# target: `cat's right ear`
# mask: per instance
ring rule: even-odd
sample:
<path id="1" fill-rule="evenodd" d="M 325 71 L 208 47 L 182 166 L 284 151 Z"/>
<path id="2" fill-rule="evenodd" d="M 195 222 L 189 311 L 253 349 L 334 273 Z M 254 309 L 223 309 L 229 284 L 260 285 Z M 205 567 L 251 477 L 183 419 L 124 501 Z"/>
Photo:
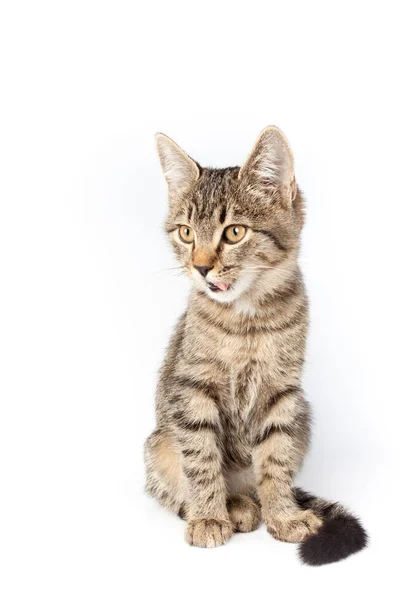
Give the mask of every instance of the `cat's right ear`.
<path id="1" fill-rule="evenodd" d="M 168 184 L 170 199 L 172 200 L 178 197 L 195 183 L 200 174 L 199 168 L 196 162 L 191 159 L 171 138 L 159 132 L 156 136 L 156 146 L 163 172 Z"/>
<path id="2" fill-rule="evenodd" d="M 262 131 L 257 140 L 248 158 L 239 171 L 239 180 L 243 179 L 247 181 L 249 189 L 255 194 L 261 198 L 263 198 L 267 189 L 279 189 L 285 201 L 286 205 L 291 206 L 297 192 L 294 170 L 294 163 L 293 156 L 288 142 L 283 133 L 276 126 L 269 126 Z"/>

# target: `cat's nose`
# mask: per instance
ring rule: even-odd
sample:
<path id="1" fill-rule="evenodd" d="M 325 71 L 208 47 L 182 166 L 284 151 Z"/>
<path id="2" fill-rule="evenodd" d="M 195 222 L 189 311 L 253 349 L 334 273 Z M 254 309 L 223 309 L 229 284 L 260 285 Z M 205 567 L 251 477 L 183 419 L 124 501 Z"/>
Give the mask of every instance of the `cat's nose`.
<path id="1" fill-rule="evenodd" d="M 194 265 L 194 268 L 197 269 L 200 274 L 205 278 L 207 274 L 212 268 L 212 266 L 202 266 Z"/>

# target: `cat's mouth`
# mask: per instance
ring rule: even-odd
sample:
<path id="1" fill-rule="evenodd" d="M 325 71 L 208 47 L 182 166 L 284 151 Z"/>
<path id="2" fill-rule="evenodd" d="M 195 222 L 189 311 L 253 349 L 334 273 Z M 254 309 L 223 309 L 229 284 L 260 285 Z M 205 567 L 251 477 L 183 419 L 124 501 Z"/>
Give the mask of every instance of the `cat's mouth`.
<path id="1" fill-rule="evenodd" d="M 225 283 L 220 282 L 216 282 L 212 283 L 207 281 L 207 286 L 212 292 L 219 293 L 227 291 L 230 289 L 230 285 Z"/>

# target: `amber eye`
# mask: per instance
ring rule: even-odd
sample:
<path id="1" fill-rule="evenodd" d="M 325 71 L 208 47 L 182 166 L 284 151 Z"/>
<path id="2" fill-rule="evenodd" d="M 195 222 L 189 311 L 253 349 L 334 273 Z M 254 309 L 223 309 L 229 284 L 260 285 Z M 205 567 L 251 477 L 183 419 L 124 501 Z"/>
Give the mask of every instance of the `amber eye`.
<path id="1" fill-rule="evenodd" d="M 194 232 L 190 227 L 186 226 L 181 226 L 179 229 L 179 234 L 182 241 L 186 243 L 192 243 L 194 240 Z"/>
<path id="2" fill-rule="evenodd" d="M 241 241 L 244 237 L 246 233 L 246 227 L 239 225 L 234 225 L 227 227 L 224 231 L 224 238 L 227 242 L 232 244 Z"/>

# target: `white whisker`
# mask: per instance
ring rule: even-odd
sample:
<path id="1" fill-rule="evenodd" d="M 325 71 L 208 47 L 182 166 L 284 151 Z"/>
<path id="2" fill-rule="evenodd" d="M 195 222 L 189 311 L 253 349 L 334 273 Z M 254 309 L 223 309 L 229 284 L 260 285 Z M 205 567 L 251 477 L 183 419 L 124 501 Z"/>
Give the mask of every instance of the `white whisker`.
<path id="1" fill-rule="evenodd" d="M 177 275 L 178 273 L 182 274 L 184 272 L 185 268 L 184 266 L 176 266 L 178 267 L 173 267 L 169 268 L 161 269 L 150 274 L 153 275 L 161 275 L 168 274 Z"/>

